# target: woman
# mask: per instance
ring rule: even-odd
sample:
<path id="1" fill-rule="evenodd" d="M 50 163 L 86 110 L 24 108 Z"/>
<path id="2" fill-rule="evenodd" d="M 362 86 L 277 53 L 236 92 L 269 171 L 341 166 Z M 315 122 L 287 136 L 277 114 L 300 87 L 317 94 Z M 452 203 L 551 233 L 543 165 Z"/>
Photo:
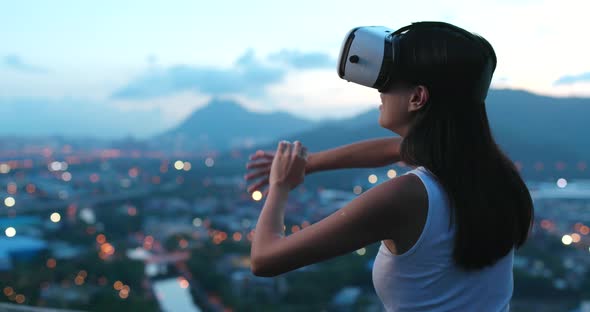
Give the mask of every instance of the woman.
<path id="1" fill-rule="evenodd" d="M 258 170 L 247 175 L 247 180 L 263 177 L 260 181 L 249 186 L 250 192 L 268 185 L 268 195 L 257 224 L 251 250 L 251 267 L 254 274 L 261 276 L 274 276 L 307 265 L 348 253 L 375 242 L 382 242 L 373 267 L 373 281 L 377 294 L 388 311 L 508 311 L 513 288 L 512 264 L 514 249 L 524 245 L 533 221 L 533 208 L 530 194 L 513 164 L 497 146 L 490 131 L 484 102 L 496 63 L 493 47 L 483 38 L 446 23 L 432 23 L 426 27 L 409 27 L 399 35 L 397 57 L 403 60 L 404 74 L 394 75 L 380 91 L 381 100 L 379 124 L 401 137 L 369 140 L 306 156 L 306 148 L 299 142 L 280 142 L 275 153 L 256 152 L 246 168 Z M 302 183 L 305 174 L 329 169 L 383 166 L 401 160 L 415 169 L 370 189 L 328 217 L 287 237 L 283 231 L 284 207 L 290 190 Z"/>

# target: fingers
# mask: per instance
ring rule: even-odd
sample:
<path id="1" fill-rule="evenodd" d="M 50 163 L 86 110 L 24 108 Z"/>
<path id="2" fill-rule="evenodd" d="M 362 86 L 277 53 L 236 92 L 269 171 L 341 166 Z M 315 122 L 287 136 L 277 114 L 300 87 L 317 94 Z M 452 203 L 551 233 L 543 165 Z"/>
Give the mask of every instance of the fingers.
<path id="1" fill-rule="evenodd" d="M 277 152 L 286 153 L 284 154 L 294 153 L 301 156 L 306 156 L 307 152 L 307 148 L 302 145 L 300 141 L 296 141 L 292 143 L 285 140 L 283 140 L 278 143 Z M 254 154 L 250 155 L 249 160 L 255 160 L 260 159 L 271 160 L 271 163 L 276 153 L 261 150 L 257 150 Z M 301 146 L 302 152 L 296 153 L 294 149 L 296 144 Z M 251 167 L 252 165 L 248 163 L 247 169 L 261 167 L 257 166 Z M 302 153 L 304 149 L 306 152 Z"/>
<path id="2" fill-rule="evenodd" d="M 307 157 L 307 148 L 300 143 L 302 142 L 296 141 L 295 140 L 294 147 L 294 153 L 293 151 L 294 156 L 297 156 L 306 159 Z"/>
<path id="3" fill-rule="evenodd" d="M 271 170 L 270 168 L 266 168 L 268 169 L 261 170 L 251 173 L 248 174 L 244 176 L 245 180 L 250 180 L 255 179 L 262 176 L 269 175 Z"/>
<path id="4" fill-rule="evenodd" d="M 278 143 L 277 153 L 285 154 L 287 155 L 291 154 L 294 156 L 299 156 L 303 158 L 306 158 L 307 154 L 307 148 L 302 145 L 300 141 L 296 141 L 292 144 L 289 142 L 284 140 Z"/>
<path id="5" fill-rule="evenodd" d="M 248 187 L 247 191 L 250 193 L 251 193 L 259 189 L 263 186 L 269 183 L 269 178 L 267 177 L 263 179 Z"/>
<path id="6" fill-rule="evenodd" d="M 302 145 L 300 141 L 295 141 L 294 144 L 293 156 L 296 157 L 296 156 L 301 158 L 306 159 L 307 157 L 307 149 L 306 147 Z"/>
<path id="7" fill-rule="evenodd" d="M 278 143 L 276 152 L 274 154 L 260 150 L 250 157 L 251 160 L 260 159 L 264 159 L 264 161 L 256 162 L 249 162 L 246 167 L 248 169 L 259 169 L 254 172 L 248 173 L 243 177 L 247 180 L 251 180 L 262 177 L 262 179 L 248 186 L 247 191 L 252 194 L 255 191 L 261 191 L 264 197 L 268 196 L 269 190 L 268 186 L 264 191 L 262 188 L 269 185 L 271 170 L 274 161 L 278 159 L 282 162 L 287 161 L 285 164 L 291 167 L 287 162 L 291 162 L 296 158 L 301 158 L 304 162 L 307 158 L 307 148 L 299 141 L 290 142 L 283 140 Z M 299 161 L 297 161 L 297 167 L 301 167 Z M 275 156 L 280 156 L 280 158 L 275 159 Z M 286 160 L 285 158 L 289 158 L 291 160 Z"/>
<path id="8" fill-rule="evenodd" d="M 288 141 L 283 140 L 279 142 L 277 150 L 277 154 L 288 155 L 291 153 L 291 146 L 292 144 Z"/>
<path id="9" fill-rule="evenodd" d="M 265 161 L 261 162 L 253 163 L 249 163 L 246 165 L 246 169 L 254 169 L 261 168 L 270 167 L 272 163 L 272 161 Z"/>
<path id="10" fill-rule="evenodd" d="M 295 141 L 293 145 L 293 157 L 300 156 L 301 151 L 302 147 L 302 146 L 300 142 L 301 141 Z"/>
<path id="11" fill-rule="evenodd" d="M 251 160 L 262 159 L 268 159 L 272 160 L 274 157 L 274 152 L 270 152 L 261 150 L 257 150 L 255 154 L 251 155 L 249 159 Z"/>
<path id="12" fill-rule="evenodd" d="M 302 158 L 307 159 L 308 154 L 307 147 L 303 146 L 301 152 L 301 156 Z"/>

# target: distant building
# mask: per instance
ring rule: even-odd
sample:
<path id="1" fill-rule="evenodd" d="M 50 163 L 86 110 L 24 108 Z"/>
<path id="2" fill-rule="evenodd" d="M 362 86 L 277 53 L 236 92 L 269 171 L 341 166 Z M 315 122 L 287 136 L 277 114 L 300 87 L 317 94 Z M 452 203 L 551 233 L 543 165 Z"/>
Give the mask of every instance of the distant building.
<path id="1" fill-rule="evenodd" d="M 212 198 L 200 199 L 194 201 L 192 211 L 195 213 L 205 215 L 212 213 L 216 208 L 219 204 L 219 200 L 214 197 L 210 197 Z"/>
<path id="2" fill-rule="evenodd" d="M 7 312 L 82 312 L 78 310 L 71 310 L 48 308 L 40 307 L 36 307 L 21 305 L 4 303 L 0 303 L 0 311 Z"/>
<path id="3" fill-rule="evenodd" d="M 53 302 L 76 302 L 84 304 L 88 304 L 92 295 L 99 289 L 95 287 L 64 287 L 61 285 L 56 284 L 52 284 L 47 287 L 41 289 L 40 297 L 46 300 Z"/>
<path id="4" fill-rule="evenodd" d="M 143 208 L 147 211 L 165 211 L 169 213 L 186 212 L 190 212 L 192 209 L 191 205 L 186 201 L 182 199 L 178 198 L 167 198 L 163 199 L 152 199 L 147 202 Z"/>
<path id="5" fill-rule="evenodd" d="M 30 259 L 44 250 L 47 250 L 47 245 L 45 241 L 29 237 L 16 235 L 18 236 L 10 238 L 0 237 L 0 271 L 5 271 L 13 269 L 13 261 L 29 260 Z"/>
<path id="6" fill-rule="evenodd" d="M 235 270 L 231 275 L 231 285 L 233 294 L 238 297 L 256 296 L 258 292 L 262 292 L 269 300 L 278 302 L 282 296 L 286 294 L 288 290 L 287 279 L 283 276 L 279 276 L 270 278 L 254 276 L 249 269 Z"/>
<path id="7" fill-rule="evenodd" d="M 355 304 L 362 292 L 360 287 L 345 287 L 338 292 L 334 297 L 332 301 L 333 305 L 339 308 L 337 309 L 340 311 L 346 310 Z"/>
<path id="8" fill-rule="evenodd" d="M 16 217 L 0 218 L 0 230 L 4 231 L 7 227 L 14 227 L 17 231 L 18 234 L 28 234 L 25 236 L 39 236 L 42 234 L 41 230 L 42 222 L 40 218 L 35 216 L 18 216 Z"/>
<path id="9" fill-rule="evenodd" d="M 146 217 L 142 227 L 144 232 L 147 235 L 151 235 L 158 240 L 163 242 L 170 237 L 179 234 L 185 234 L 191 236 L 196 232 L 201 233 L 203 237 L 207 237 L 201 232 L 205 229 L 196 228 L 191 222 L 189 218 L 183 217 L 172 217 L 168 218 Z"/>
<path id="10" fill-rule="evenodd" d="M 48 246 L 50 249 L 53 256 L 58 259 L 74 259 L 78 257 L 83 254 L 86 250 L 84 247 L 74 246 L 64 241 L 51 241 Z"/>

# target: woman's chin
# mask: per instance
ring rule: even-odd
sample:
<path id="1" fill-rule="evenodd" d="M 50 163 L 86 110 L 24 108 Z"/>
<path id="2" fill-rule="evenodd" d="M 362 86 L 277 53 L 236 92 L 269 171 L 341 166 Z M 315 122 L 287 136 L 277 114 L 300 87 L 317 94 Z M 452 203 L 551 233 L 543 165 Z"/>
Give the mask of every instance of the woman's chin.
<path id="1" fill-rule="evenodd" d="M 391 125 L 384 120 L 383 119 L 380 115 L 378 122 L 381 127 L 388 130 L 393 131 Z"/>
<path id="2" fill-rule="evenodd" d="M 378 121 L 379 125 L 383 128 L 387 128 L 385 121 L 384 122 L 383 117 L 381 114 L 378 119 Z"/>

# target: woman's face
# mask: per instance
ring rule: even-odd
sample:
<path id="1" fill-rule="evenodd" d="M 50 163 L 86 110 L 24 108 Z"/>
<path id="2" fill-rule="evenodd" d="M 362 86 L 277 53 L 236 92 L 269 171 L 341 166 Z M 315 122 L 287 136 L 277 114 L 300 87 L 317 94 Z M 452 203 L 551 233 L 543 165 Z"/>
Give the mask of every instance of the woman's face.
<path id="1" fill-rule="evenodd" d="M 388 90 L 380 93 L 381 102 L 380 109 L 379 123 L 381 127 L 392 131 L 403 137 L 404 130 L 409 122 L 408 101 L 408 97 L 402 88 L 392 88 Z"/>
<path id="2" fill-rule="evenodd" d="M 403 137 L 405 136 L 413 120 L 414 112 L 422 108 L 428 98 L 428 90 L 423 86 L 412 87 L 406 86 L 394 86 L 385 91 L 380 93 L 381 104 L 380 109 L 379 123 L 381 127 L 392 131 Z"/>

